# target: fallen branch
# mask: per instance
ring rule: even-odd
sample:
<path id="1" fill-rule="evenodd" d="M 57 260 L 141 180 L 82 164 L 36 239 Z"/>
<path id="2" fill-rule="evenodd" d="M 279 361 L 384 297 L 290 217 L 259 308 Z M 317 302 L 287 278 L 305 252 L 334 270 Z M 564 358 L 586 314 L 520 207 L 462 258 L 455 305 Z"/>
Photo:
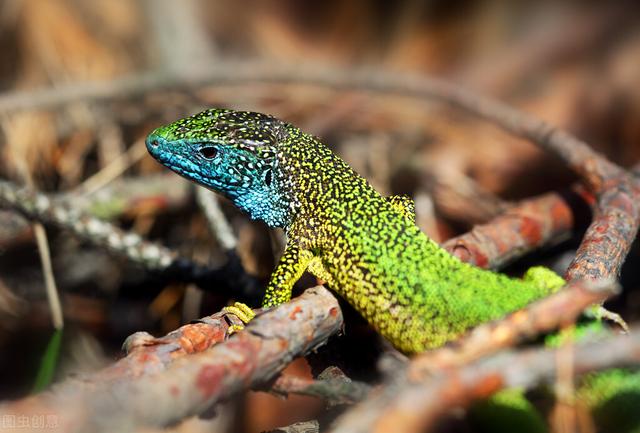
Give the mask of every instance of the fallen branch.
<path id="1" fill-rule="evenodd" d="M 408 370 L 403 370 L 384 390 L 338 419 L 332 433 L 380 432 L 393 431 L 409 433 L 426 431 L 443 415 L 455 407 L 465 407 L 477 399 L 486 398 L 503 388 L 516 387 L 529 388 L 541 382 L 555 379 L 557 372 L 556 361 L 557 349 L 532 349 L 519 352 L 508 351 L 489 358 L 455 368 L 433 371 L 428 381 L 415 381 Z M 628 366 L 640 363 L 640 329 L 636 328 L 628 335 L 609 337 L 602 341 L 576 345 L 572 360 L 575 375 L 618 366 Z"/>
<path id="2" fill-rule="evenodd" d="M 594 190 L 597 197 L 597 202 L 594 212 L 594 217 L 582 240 L 575 257 L 566 272 L 566 278 L 570 280 L 583 279 L 618 278 L 623 263 L 637 234 L 640 223 L 640 180 L 632 178 L 628 173 L 612 170 L 611 177 L 603 179 L 603 183 L 600 188 Z"/>
<path id="3" fill-rule="evenodd" d="M 483 224 L 474 226 L 471 231 L 450 239 L 442 244 L 443 248 L 461 260 L 483 268 L 499 269 L 530 252 L 552 243 L 557 243 L 569 238 L 577 228 L 574 205 L 595 208 L 597 204 L 595 195 L 588 191 L 580 184 L 575 184 L 564 192 L 550 192 L 537 197 L 525 200 L 510 207 L 502 214 Z M 635 170 L 639 172 L 632 174 L 640 178 L 640 163 Z M 623 245 L 629 244 L 632 238 L 623 240 Z M 608 251 L 604 248 L 603 254 Z"/>
<path id="4" fill-rule="evenodd" d="M 130 216 L 142 213 L 152 213 L 164 210 L 184 207 L 189 197 L 189 184 L 185 182 L 176 182 L 174 176 L 160 175 L 150 175 L 148 176 L 119 178 L 90 195 L 77 195 L 74 191 L 48 196 L 54 203 L 73 202 L 73 206 L 80 211 L 101 219 L 108 220 L 116 219 L 123 216 Z M 28 220 L 19 214 L 3 211 L 2 219 L 3 223 L 0 229 L 0 248 L 6 248 L 17 238 L 21 238 L 29 231 L 31 226 Z"/>
<path id="5" fill-rule="evenodd" d="M 342 327 L 342 314 L 335 297 L 321 286 L 308 290 L 301 296 L 254 319 L 245 330 L 203 352 L 176 360 L 167 368 L 159 372 L 143 372 L 135 378 L 127 374 L 106 380 L 86 378 L 82 379 L 70 379 L 55 386 L 48 392 L 29 398 L 0 406 L 0 413 L 26 415 L 49 413 L 57 414 L 61 432 L 106 432 L 123 431 L 142 426 L 165 426 L 200 412 L 246 388 L 263 385 L 273 378 L 295 358 L 303 355 L 325 343 L 328 337 L 337 333 Z"/>
<path id="6" fill-rule="evenodd" d="M 243 325 L 234 315 L 229 315 L 224 312 L 219 312 L 181 327 L 160 338 L 156 338 L 145 332 L 138 332 L 129 336 L 122 346 L 127 355 L 115 363 L 96 374 L 91 376 L 90 381 L 95 383 L 114 380 L 120 381 L 165 370 L 178 359 L 186 355 L 202 352 L 227 339 L 231 334 L 230 325 Z"/>
<path id="7" fill-rule="evenodd" d="M 188 259 L 179 256 L 164 246 L 145 240 L 136 233 L 125 231 L 105 221 L 83 212 L 67 203 L 59 201 L 37 191 L 6 181 L 0 180 L 0 206 L 14 210 L 30 220 L 52 225 L 71 231 L 77 237 L 124 257 L 148 270 L 162 274 L 168 279 L 195 283 L 205 290 L 216 290 L 255 304 L 262 298 L 262 283 L 245 271 L 237 255 L 232 251 L 227 254 L 227 263 L 219 269 L 210 269 Z"/>
<path id="8" fill-rule="evenodd" d="M 553 242 L 557 243 L 570 237 L 575 227 L 575 220 L 572 210 L 564 198 L 559 193 L 548 193 L 538 197 L 523 201 L 508 209 L 503 213 L 485 224 L 474 226 L 471 231 L 446 241 L 442 245 L 449 253 L 464 261 L 479 267 L 498 269 L 531 251 Z"/>
<path id="9" fill-rule="evenodd" d="M 365 420 L 370 424 L 359 426 L 354 431 L 374 431 L 371 426 L 387 415 L 379 407 L 384 404 L 379 400 L 387 399 L 386 404 L 391 404 L 398 397 L 413 392 L 413 386 L 429 387 L 432 382 L 433 376 L 452 369 L 463 368 L 483 357 L 519 343 L 524 339 L 574 323 L 575 319 L 589 306 L 602 301 L 617 292 L 618 286 L 612 282 L 602 282 L 596 283 L 584 281 L 572 283 L 566 288 L 555 294 L 540 300 L 500 320 L 479 325 L 465 336 L 450 345 L 419 355 L 412 359 L 404 369 L 385 383 L 384 391 L 353 408 L 345 418 Z M 415 401 L 415 412 L 406 417 L 420 417 L 422 412 L 430 412 L 429 401 Z M 389 387 L 395 389 L 393 394 L 386 391 Z M 397 431 L 420 431 L 422 430 L 401 430 Z"/>

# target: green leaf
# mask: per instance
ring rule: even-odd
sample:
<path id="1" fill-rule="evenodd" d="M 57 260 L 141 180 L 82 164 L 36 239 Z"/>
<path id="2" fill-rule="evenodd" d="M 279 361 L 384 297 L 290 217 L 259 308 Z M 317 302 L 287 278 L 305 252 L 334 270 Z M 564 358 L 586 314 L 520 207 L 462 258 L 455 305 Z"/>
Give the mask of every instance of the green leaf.
<path id="1" fill-rule="evenodd" d="M 54 333 L 51 338 L 43 355 L 34 385 L 33 392 L 39 392 L 46 388 L 52 381 L 55 371 L 60 352 L 62 337 L 62 329 L 58 329 Z"/>

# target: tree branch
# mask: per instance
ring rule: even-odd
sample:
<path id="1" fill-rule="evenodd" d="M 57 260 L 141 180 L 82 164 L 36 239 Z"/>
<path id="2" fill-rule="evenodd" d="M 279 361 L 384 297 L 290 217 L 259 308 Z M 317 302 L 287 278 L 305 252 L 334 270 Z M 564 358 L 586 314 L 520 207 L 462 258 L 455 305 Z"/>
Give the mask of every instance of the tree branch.
<path id="1" fill-rule="evenodd" d="M 0 180 L 0 206 L 14 210 L 30 220 L 57 226 L 70 231 L 79 238 L 111 251 L 151 271 L 160 273 L 169 279 L 194 282 L 205 290 L 217 290 L 234 295 L 243 300 L 254 302 L 259 302 L 262 296 L 262 283 L 246 272 L 234 251 L 229 252 L 227 263 L 219 269 L 209 269 L 204 266 L 182 257 L 165 247 L 143 239 L 136 233 L 128 232 L 78 209 L 69 203 L 61 202 L 46 195 L 26 187 L 21 187 L 11 182 Z"/>
<path id="2" fill-rule="evenodd" d="M 516 387 L 530 388 L 540 382 L 553 380 L 557 373 L 556 358 L 558 349 L 542 349 L 538 348 L 519 352 L 509 351 L 472 363 L 448 369 L 430 371 L 429 380 L 417 380 L 411 374 L 411 369 L 403 370 L 384 390 L 339 418 L 332 433 L 350 433 L 382 431 L 399 431 L 407 433 L 427 431 L 443 415 L 455 407 L 465 407 L 478 398 L 486 398 L 503 388 Z M 579 344 L 575 348 L 575 354 L 572 358 L 575 374 L 619 366 L 637 365 L 640 360 L 640 329 L 636 328 L 628 335 L 609 337 L 603 341 Z"/>
<path id="3" fill-rule="evenodd" d="M 248 387 L 256 387 L 269 381 L 296 357 L 301 356 L 325 343 L 328 337 L 337 333 L 342 327 L 342 314 L 335 297 L 325 289 L 319 286 L 308 290 L 301 296 L 254 319 L 243 332 L 238 333 L 228 340 L 205 351 L 175 360 L 169 367 L 160 371 L 141 370 L 134 378 L 131 374 L 115 375 L 97 375 L 93 378 L 69 379 L 46 392 L 27 399 L 0 406 L 1 413 L 26 415 L 48 413 L 57 413 L 63 432 L 114 432 L 142 426 L 165 426 L 191 415 L 201 413 L 212 405 Z"/>

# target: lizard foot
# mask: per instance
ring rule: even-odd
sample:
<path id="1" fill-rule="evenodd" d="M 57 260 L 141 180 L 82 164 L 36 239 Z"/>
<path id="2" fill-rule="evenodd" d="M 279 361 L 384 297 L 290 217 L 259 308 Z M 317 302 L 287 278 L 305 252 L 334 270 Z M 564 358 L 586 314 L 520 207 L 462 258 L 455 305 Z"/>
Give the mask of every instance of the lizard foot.
<path id="1" fill-rule="evenodd" d="M 225 307 L 223 309 L 224 312 L 228 314 L 233 314 L 245 324 L 247 324 L 255 317 L 255 313 L 250 307 L 243 303 L 239 302 L 235 302 L 234 305 Z M 244 325 L 233 324 L 229 326 L 229 334 L 232 334 L 241 330 L 244 329 Z"/>
<path id="2" fill-rule="evenodd" d="M 585 310 L 584 312 L 587 316 L 592 317 L 598 320 L 605 320 L 613 323 L 620 327 L 623 333 L 629 333 L 629 328 L 627 324 L 622 317 L 618 314 L 613 312 L 606 309 L 600 305 L 593 305 Z"/>

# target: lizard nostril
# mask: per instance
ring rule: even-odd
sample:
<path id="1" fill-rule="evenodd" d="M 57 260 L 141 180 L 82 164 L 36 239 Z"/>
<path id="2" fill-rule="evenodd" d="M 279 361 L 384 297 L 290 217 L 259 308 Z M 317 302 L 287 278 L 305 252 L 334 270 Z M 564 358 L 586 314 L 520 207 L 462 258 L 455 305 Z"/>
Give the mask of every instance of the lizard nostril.
<path id="1" fill-rule="evenodd" d="M 159 141 L 156 139 L 152 139 L 150 143 L 152 147 L 157 147 L 159 145 Z"/>

